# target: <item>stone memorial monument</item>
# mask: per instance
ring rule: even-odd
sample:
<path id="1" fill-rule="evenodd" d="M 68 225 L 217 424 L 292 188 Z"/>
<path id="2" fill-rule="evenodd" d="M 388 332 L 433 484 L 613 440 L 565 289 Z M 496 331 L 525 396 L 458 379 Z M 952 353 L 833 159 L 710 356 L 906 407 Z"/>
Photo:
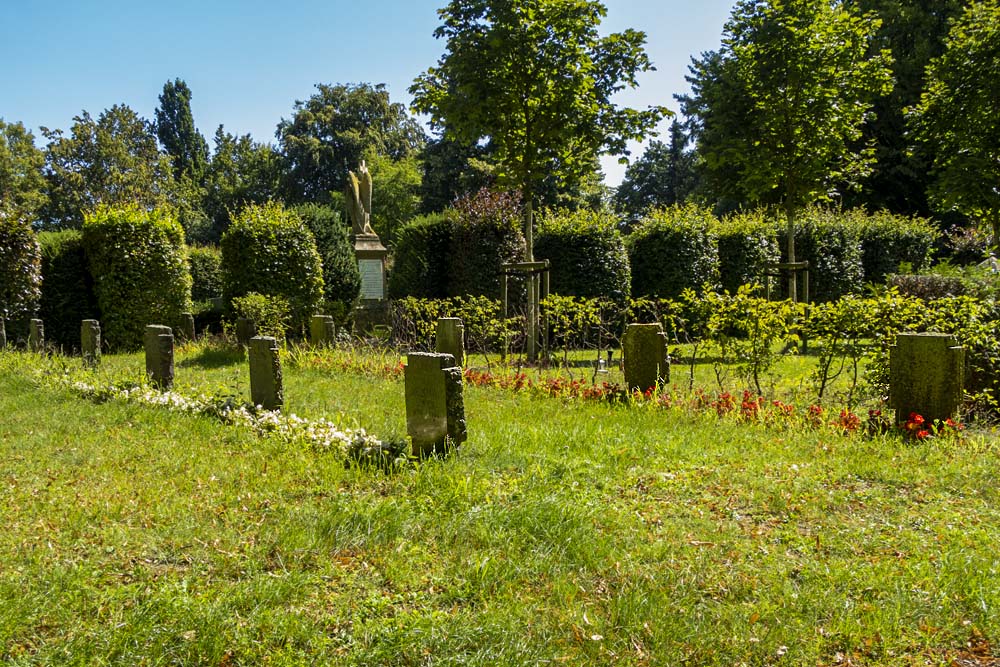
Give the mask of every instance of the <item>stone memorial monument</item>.
<path id="1" fill-rule="evenodd" d="M 444 354 L 449 354 L 453 356 L 457 366 L 463 366 L 465 361 L 464 348 L 464 326 L 461 318 L 439 318 L 437 323 L 436 338 L 436 352 Z"/>
<path id="2" fill-rule="evenodd" d="M 622 342 L 625 383 L 629 390 L 647 391 L 659 384 L 663 385 L 669 383 L 670 373 L 667 340 L 660 324 L 629 324 Z"/>
<path id="3" fill-rule="evenodd" d="M 896 423 L 905 423 L 912 412 L 918 414 L 928 421 L 939 420 L 943 421 L 956 415 L 963 399 L 964 391 L 965 351 L 951 335 L 931 333 L 905 333 L 897 335 L 896 344 L 890 348 L 890 387 L 889 406 L 895 409 Z"/>
<path id="4" fill-rule="evenodd" d="M 171 390 L 174 379 L 174 337 L 170 327 L 161 325 L 146 325 L 144 339 L 144 345 L 147 376 L 154 385 L 163 390 Z"/>
<path id="5" fill-rule="evenodd" d="M 179 328 L 182 339 L 188 341 L 193 341 L 196 339 L 195 328 L 195 321 L 192 313 L 182 313 Z"/>
<path id="6" fill-rule="evenodd" d="M 99 365 L 101 356 L 101 332 L 100 325 L 98 320 L 88 319 L 81 322 L 81 350 L 83 361 L 85 366 L 92 367 Z"/>
<path id="7" fill-rule="evenodd" d="M 248 347 L 252 338 L 256 335 L 256 325 L 254 321 L 248 318 L 241 317 L 236 319 L 236 336 L 238 345 L 244 348 Z"/>
<path id="8" fill-rule="evenodd" d="M 328 315 L 313 315 L 310 321 L 310 344 L 315 347 L 320 347 L 333 345 L 336 339 L 336 332 L 335 323 L 333 317 Z"/>
<path id="9" fill-rule="evenodd" d="M 42 319 L 31 319 L 29 323 L 29 331 L 28 344 L 29 350 L 36 352 L 40 352 L 44 350 L 45 341 L 44 330 L 44 325 Z"/>
<path id="10" fill-rule="evenodd" d="M 363 160 L 357 174 L 349 172 L 345 191 L 347 208 L 352 225 L 351 241 L 354 247 L 362 282 L 361 295 L 362 302 L 381 301 L 385 299 L 385 262 L 388 252 L 371 226 L 371 219 L 373 184 L 371 176 Z"/>
<path id="11" fill-rule="evenodd" d="M 407 433 L 411 438 L 413 455 L 417 457 L 443 452 L 466 441 L 467 437 L 462 382 L 462 369 L 456 365 L 454 357 L 449 354 L 425 353 L 408 353 L 404 375 Z"/>
<path id="12" fill-rule="evenodd" d="M 250 339 L 249 354 L 251 399 L 253 405 L 261 407 L 266 410 L 280 410 L 283 406 L 283 381 L 278 342 L 275 338 L 258 336 Z"/>

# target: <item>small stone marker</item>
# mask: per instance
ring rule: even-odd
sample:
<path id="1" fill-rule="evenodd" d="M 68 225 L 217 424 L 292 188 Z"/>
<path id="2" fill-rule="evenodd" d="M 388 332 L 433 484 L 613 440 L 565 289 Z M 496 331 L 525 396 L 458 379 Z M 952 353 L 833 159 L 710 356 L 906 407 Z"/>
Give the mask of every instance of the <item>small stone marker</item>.
<path id="1" fill-rule="evenodd" d="M 44 325 L 42 319 L 31 319 L 29 325 L 29 336 L 28 341 L 29 349 L 34 352 L 41 352 L 44 348 L 45 339 L 44 332 Z"/>
<path id="2" fill-rule="evenodd" d="M 412 441 L 413 456 L 424 456 L 437 452 L 443 452 L 466 441 L 467 433 L 463 398 L 462 371 L 451 354 L 423 353 L 409 353 L 404 373 L 407 431 Z"/>
<path id="3" fill-rule="evenodd" d="M 259 406 L 266 410 L 280 410 L 283 405 L 283 382 L 278 343 L 274 337 L 254 337 L 250 340 L 249 351 L 251 401 L 255 406 Z"/>
<path id="4" fill-rule="evenodd" d="M 626 386 L 630 390 L 646 391 L 660 384 L 667 384 L 670 378 L 669 359 L 666 336 L 660 324 L 629 324 L 623 339 L 623 366 Z"/>
<path id="5" fill-rule="evenodd" d="M 81 351 L 84 364 L 89 367 L 97 366 L 100 362 L 101 352 L 101 332 L 100 325 L 98 320 L 89 319 L 82 321 L 81 328 Z"/>
<path id="6" fill-rule="evenodd" d="M 146 373 L 152 383 L 159 388 L 165 390 L 172 388 L 174 377 L 174 338 L 170 327 L 161 325 L 147 325 L 145 329 L 144 344 L 146 363 Z"/>
<path id="7" fill-rule="evenodd" d="M 3 318 L 0 318 L 0 348 L 5 348 L 7 343 L 5 327 L 5 322 Z"/>
<path id="8" fill-rule="evenodd" d="M 193 341 L 196 339 L 195 330 L 195 323 L 193 314 L 189 313 L 181 313 L 179 332 L 182 339 L 188 341 Z"/>
<path id="9" fill-rule="evenodd" d="M 911 413 L 917 413 L 929 422 L 951 418 L 957 413 L 963 399 L 964 391 L 965 351 L 951 335 L 928 333 L 906 333 L 897 335 L 896 344 L 890 348 L 890 391 L 889 406 L 896 410 L 896 423 L 906 422 Z"/>
<path id="10" fill-rule="evenodd" d="M 334 317 L 327 315 L 313 315 L 310 321 L 310 343 L 315 347 L 328 346 L 334 344 L 336 337 L 336 331 Z"/>
<path id="11" fill-rule="evenodd" d="M 464 346 L 464 326 L 461 318 L 439 318 L 437 322 L 436 339 L 436 352 L 442 354 L 451 354 L 454 358 L 457 366 L 462 367 L 465 361 Z"/>
<path id="12" fill-rule="evenodd" d="M 247 318 L 239 317 L 236 321 L 236 336 L 238 344 L 243 347 L 248 347 L 252 338 L 256 335 L 256 325 L 254 321 Z"/>

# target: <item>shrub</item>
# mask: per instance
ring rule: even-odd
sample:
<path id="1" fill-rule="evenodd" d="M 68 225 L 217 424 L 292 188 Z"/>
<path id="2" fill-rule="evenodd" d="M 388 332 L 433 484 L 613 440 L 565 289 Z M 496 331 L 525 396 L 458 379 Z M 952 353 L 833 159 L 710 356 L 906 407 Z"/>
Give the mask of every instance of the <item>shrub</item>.
<path id="1" fill-rule="evenodd" d="M 701 290 L 706 284 L 714 288 L 719 282 L 719 258 L 717 242 L 713 230 L 718 222 L 708 210 L 691 204 L 656 210 L 647 215 L 626 241 L 632 272 L 632 294 L 638 296 L 656 296 L 664 298 L 678 298 L 685 289 Z"/>
<path id="2" fill-rule="evenodd" d="M 231 308 L 234 299 L 255 292 L 262 295 L 284 297 L 288 302 L 293 325 L 300 328 L 316 310 L 323 298 L 322 264 L 313 235 L 298 215 L 274 201 L 263 205 L 249 205 L 236 216 L 221 240 L 223 296 Z"/>
<path id="3" fill-rule="evenodd" d="M 192 280 L 192 299 L 198 302 L 222 296 L 221 251 L 215 246 L 196 246 L 188 248 L 188 262 Z"/>
<path id="4" fill-rule="evenodd" d="M 961 278 L 957 276 L 938 275 L 934 274 L 924 275 L 903 274 L 889 276 L 887 283 L 891 287 L 896 288 L 903 295 L 929 300 L 966 295 L 966 287 Z"/>
<path id="5" fill-rule="evenodd" d="M 389 274 L 388 289 L 390 298 L 398 299 L 410 296 L 425 299 L 440 299 L 448 296 L 448 283 L 450 255 L 457 215 L 454 210 L 418 217 L 402 228 L 398 234 L 392 269 Z"/>
<path id="6" fill-rule="evenodd" d="M 92 277 L 89 271 L 81 233 L 78 229 L 54 232 L 42 232 L 37 236 L 41 247 L 41 258 L 42 284 L 39 314 L 45 323 L 46 339 L 56 345 L 70 350 L 79 348 L 81 321 L 85 319 L 100 319 Z"/>
<path id="7" fill-rule="evenodd" d="M 541 219 L 535 244 L 535 258 L 551 260 L 550 291 L 554 294 L 587 298 L 606 298 L 623 303 L 631 292 L 631 272 L 624 243 L 615 218 L 609 214 L 581 210 L 574 212 L 549 213 Z"/>
<path id="8" fill-rule="evenodd" d="M 522 223 L 520 199 L 517 193 L 500 192 L 484 188 L 475 194 L 464 197 L 456 201 L 457 222 L 454 228 L 450 258 L 447 263 L 451 270 L 448 291 L 451 296 L 486 296 L 492 299 L 499 299 L 501 292 L 502 264 L 520 261 L 524 257 L 525 241 L 521 228 Z"/>
<path id="9" fill-rule="evenodd" d="M 930 265 L 932 252 L 939 237 L 938 230 L 931 222 L 923 218 L 899 216 L 886 212 L 868 214 L 859 208 L 842 214 L 845 224 L 856 229 L 860 238 L 862 253 L 863 280 L 867 283 L 884 283 L 888 275 L 900 272 L 900 266 L 906 264 L 915 272 L 920 272 Z"/>
<path id="10" fill-rule="evenodd" d="M 146 210 L 134 205 L 114 208 L 103 207 L 85 216 L 82 231 L 82 238 L 94 284 L 96 299 L 101 314 L 102 336 L 114 348 L 135 348 L 141 345 L 145 326 L 152 323 L 173 326 L 179 323 L 181 314 L 190 310 L 191 279 L 187 265 L 183 229 L 170 212 L 164 209 Z"/>
<path id="11" fill-rule="evenodd" d="M 304 204 L 294 209 L 313 234 L 322 263 L 322 271 L 324 287 L 324 299 L 331 314 L 335 311 L 349 313 L 357 302 L 361 287 L 361 278 L 357 259 L 349 237 L 349 229 L 337 211 L 331 207 L 315 204 Z"/>
<path id="12" fill-rule="evenodd" d="M 768 266 L 779 261 L 780 256 L 774 224 L 767 220 L 763 211 L 758 211 L 732 215 L 721 221 L 714 229 L 718 240 L 720 279 L 722 289 L 735 296 L 741 286 L 757 283 L 764 285 Z"/>
<path id="13" fill-rule="evenodd" d="M 796 261 L 809 261 L 809 287 L 810 299 L 815 302 L 827 302 L 848 294 L 861 292 L 863 284 L 862 252 L 859 233 L 857 229 L 844 223 L 838 213 L 819 208 L 811 208 L 801 213 L 796 222 L 795 244 L 796 248 Z M 779 224 L 777 234 L 783 262 L 787 262 L 787 230 L 783 221 Z M 787 295 L 787 280 L 783 278 L 778 286 L 779 293 Z M 802 299 L 802 289 L 800 281 L 799 298 Z"/>
<path id="14" fill-rule="evenodd" d="M 279 341 L 284 341 L 291 319 L 291 310 L 289 302 L 283 296 L 275 295 L 268 296 L 252 292 L 243 296 L 234 298 L 232 302 L 234 314 L 238 317 L 248 318 L 254 322 L 256 329 L 257 335 L 274 337 Z"/>
<path id="15" fill-rule="evenodd" d="M 41 261 L 39 244 L 29 222 L 13 213 L 0 209 L 0 317 L 7 319 L 23 318 L 35 314 L 40 296 L 41 272 Z"/>

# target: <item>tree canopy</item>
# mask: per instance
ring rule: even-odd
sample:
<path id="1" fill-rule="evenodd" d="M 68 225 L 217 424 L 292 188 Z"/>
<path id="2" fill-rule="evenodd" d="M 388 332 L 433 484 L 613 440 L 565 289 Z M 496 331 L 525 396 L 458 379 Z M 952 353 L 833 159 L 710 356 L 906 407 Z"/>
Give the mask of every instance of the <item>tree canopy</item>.
<path id="1" fill-rule="evenodd" d="M 34 145 L 34 135 L 20 122 L 7 123 L 0 117 L 0 205 L 9 210 L 13 210 L 30 217 L 36 213 L 47 201 L 46 186 L 42 171 L 45 161 L 44 153 Z"/>
<path id="2" fill-rule="evenodd" d="M 175 179 L 186 176 L 196 182 L 200 182 L 206 168 L 209 159 L 207 142 L 195 126 L 190 104 L 191 92 L 184 80 L 176 79 L 165 83 L 162 93 L 159 97 L 159 106 L 155 111 L 155 126 L 158 139 L 163 147 L 172 159 Z"/>
<path id="3" fill-rule="evenodd" d="M 628 222 L 633 223 L 653 208 L 666 207 L 682 203 L 691 195 L 697 181 L 694 171 L 695 156 L 692 151 L 686 149 L 688 140 L 680 123 L 676 119 L 670 126 L 670 144 L 654 140 L 649 144 L 641 157 L 629 165 L 614 197 L 615 207 L 626 216 Z"/>

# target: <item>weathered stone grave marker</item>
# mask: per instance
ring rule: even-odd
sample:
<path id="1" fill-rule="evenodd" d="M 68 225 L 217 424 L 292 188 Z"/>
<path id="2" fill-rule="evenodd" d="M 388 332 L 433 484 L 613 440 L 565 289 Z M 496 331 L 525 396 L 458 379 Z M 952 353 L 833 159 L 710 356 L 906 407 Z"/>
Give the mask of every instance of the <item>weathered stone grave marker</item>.
<path id="1" fill-rule="evenodd" d="M 911 413 L 917 413 L 929 422 L 948 419 L 956 415 L 963 399 L 964 391 L 965 349 L 956 343 L 956 339 L 950 335 L 931 333 L 905 333 L 897 335 L 896 344 L 890 348 L 890 393 L 889 404 L 896 412 L 896 423 L 906 422 Z"/>
<path id="2" fill-rule="evenodd" d="M 465 361 L 464 338 L 464 326 L 461 318 L 439 318 L 437 322 L 436 337 L 436 351 L 440 354 L 449 354 L 453 356 L 456 365 L 460 367 L 464 365 Z"/>
<path id="3" fill-rule="evenodd" d="M 179 329 L 180 329 L 179 333 L 182 339 L 186 341 L 193 341 L 196 339 L 195 324 L 194 318 L 192 313 L 182 313 L 181 316 Z"/>
<path id="4" fill-rule="evenodd" d="M 29 323 L 29 332 L 28 345 L 30 350 L 34 352 L 41 352 L 44 348 L 45 341 L 44 330 L 44 325 L 42 319 L 31 319 Z"/>
<path id="5" fill-rule="evenodd" d="M 669 356 L 666 336 L 660 324 L 629 324 L 622 342 L 625 383 L 629 390 L 647 391 L 659 383 L 663 385 L 670 382 Z"/>
<path id="6" fill-rule="evenodd" d="M 0 348 L 6 347 L 7 342 L 5 326 L 5 322 L 3 318 L 0 318 Z"/>
<path id="7" fill-rule="evenodd" d="M 404 375 L 407 430 L 412 442 L 413 456 L 424 456 L 437 452 L 443 452 L 466 441 L 467 434 L 464 405 L 461 367 L 457 366 L 454 358 L 451 354 L 423 353 L 414 352 L 408 354 Z"/>
<path id="8" fill-rule="evenodd" d="M 162 325 L 146 325 L 144 339 L 144 345 L 146 365 L 146 373 L 152 383 L 159 388 L 165 390 L 172 388 L 174 379 L 174 338 L 170 327 Z"/>
<path id="9" fill-rule="evenodd" d="M 317 347 L 328 346 L 334 344 L 336 337 L 336 330 L 334 318 L 328 315 L 313 315 L 310 321 L 310 342 L 312 346 Z"/>
<path id="10" fill-rule="evenodd" d="M 250 345 L 250 340 L 257 335 L 256 324 L 252 319 L 241 317 L 236 319 L 236 335 L 237 341 L 240 346 L 245 348 Z"/>
<path id="11" fill-rule="evenodd" d="M 250 339 L 249 352 L 251 400 L 254 405 L 259 406 L 266 410 L 280 410 L 283 405 L 283 381 L 278 342 L 275 338 L 258 336 Z"/>
<path id="12" fill-rule="evenodd" d="M 101 332 L 99 320 L 88 319 L 81 322 L 81 351 L 84 365 L 91 367 L 96 366 L 100 363 L 101 351 Z"/>

